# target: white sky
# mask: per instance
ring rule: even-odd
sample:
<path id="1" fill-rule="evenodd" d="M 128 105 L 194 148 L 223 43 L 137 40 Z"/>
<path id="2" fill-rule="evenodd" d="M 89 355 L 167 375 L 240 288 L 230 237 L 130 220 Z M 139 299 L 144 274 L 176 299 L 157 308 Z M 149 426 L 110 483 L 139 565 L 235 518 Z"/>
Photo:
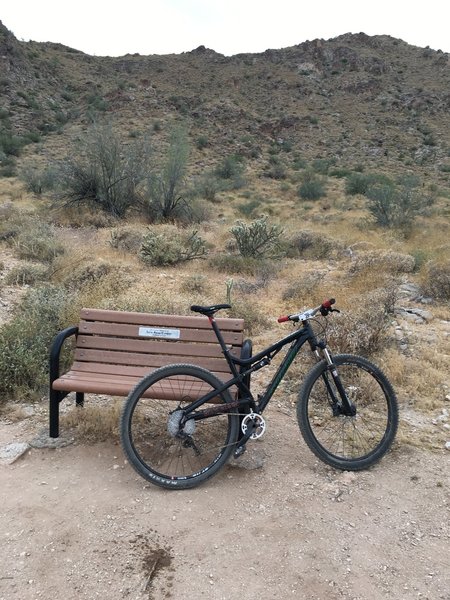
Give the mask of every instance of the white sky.
<path id="1" fill-rule="evenodd" d="M 269 48 L 283 48 L 318 38 L 328 39 L 347 32 L 358 33 L 362 31 L 370 35 L 385 34 L 402 39 L 411 44 L 450 52 L 450 2 L 446 0 L 156 0 L 77 0 L 70 2 L 51 0 L 3 0 L 0 10 L 0 20 L 20 40 L 29 40 L 58 42 L 92 55 L 105 56 L 119 56 L 138 52 L 142 55 L 180 53 L 203 45 L 225 55 L 261 52 Z"/>

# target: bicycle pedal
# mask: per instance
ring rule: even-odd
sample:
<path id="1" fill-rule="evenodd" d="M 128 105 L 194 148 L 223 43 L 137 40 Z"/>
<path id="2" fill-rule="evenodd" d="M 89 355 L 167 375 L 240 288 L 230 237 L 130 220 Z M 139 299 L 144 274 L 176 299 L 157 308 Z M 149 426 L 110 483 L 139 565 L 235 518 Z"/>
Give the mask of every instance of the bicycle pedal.
<path id="1" fill-rule="evenodd" d="M 244 445 L 237 447 L 234 452 L 234 458 L 237 459 L 246 451 L 246 446 Z"/>

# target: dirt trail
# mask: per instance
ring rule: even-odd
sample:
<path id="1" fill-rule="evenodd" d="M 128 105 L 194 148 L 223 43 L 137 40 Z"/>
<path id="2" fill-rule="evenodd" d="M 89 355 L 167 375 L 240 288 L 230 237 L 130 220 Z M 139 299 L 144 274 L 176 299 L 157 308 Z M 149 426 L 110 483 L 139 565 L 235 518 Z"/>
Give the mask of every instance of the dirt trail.
<path id="1" fill-rule="evenodd" d="M 1 505 L 0 510 L 0 600 L 34 600 L 46 597 L 71 599 L 96 598 L 145 600 L 162 598 L 225 600 L 289 598 L 314 599 L 450 599 L 449 453 L 434 454 L 408 447 L 396 447 L 378 466 L 362 473 L 337 472 L 318 462 L 301 441 L 293 414 L 274 408 L 267 411 L 269 429 L 263 439 L 252 444 L 239 466 L 227 466 L 220 474 L 202 486 L 188 491 L 165 491 L 145 482 L 125 463 L 120 446 L 108 443 L 89 446 L 79 441 L 60 449 L 32 449 L 11 465 L 0 464 Z M 35 419 L 0 424 L 0 444 L 29 440 L 37 434 Z"/>

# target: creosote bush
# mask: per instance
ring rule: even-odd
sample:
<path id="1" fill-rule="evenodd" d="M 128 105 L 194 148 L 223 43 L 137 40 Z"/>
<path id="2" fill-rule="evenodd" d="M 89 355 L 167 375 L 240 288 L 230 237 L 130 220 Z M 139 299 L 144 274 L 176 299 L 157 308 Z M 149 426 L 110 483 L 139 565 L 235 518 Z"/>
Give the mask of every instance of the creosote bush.
<path id="1" fill-rule="evenodd" d="M 423 276 L 422 277 L 422 289 L 425 294 L 437 300 L 446 301 L 450 301 L 450 262 L 449 260 L 441 262 L 431 262 L 425 267 Z"/>
<path id="2" fill-rule="evenodd" d="M 149 227 L 144 237 L 140 250 L 140 258 L 145 264 L 153 266 L 169 266 L 197 259 L 205 258 L 207 254 L 206 242 L 200 237 L 197 231 L 188 232 L 179 230 L 175 227 L 168 227 L 161 229 Z"/>

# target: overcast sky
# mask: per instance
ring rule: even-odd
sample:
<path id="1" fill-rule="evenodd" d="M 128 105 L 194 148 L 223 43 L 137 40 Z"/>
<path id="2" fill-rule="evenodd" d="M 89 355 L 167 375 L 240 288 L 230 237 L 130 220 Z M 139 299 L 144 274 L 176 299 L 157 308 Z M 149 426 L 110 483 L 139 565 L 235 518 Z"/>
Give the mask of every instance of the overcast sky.
<path id="1" fill-rule="evenodd" d="M 57 1 L 53 0 L 4 0 L 0 9 L 0 20 L 20 40 L 29 40 L 58 42 L 92 55 L 105 56 L 120 56 L 128 53 L 153 54 L 181 53 L 203 45 L 225 55 L 254 52 L 286 47 L 317 38 L 329 39 L 348 32 L 357 33 L 362 31 L 370 35 L 385 34 L 402 39 L 411 44 L 450 52 L 450 0 L 213 0 L 126 0 L 121 2 L 98 0 Z"/>

